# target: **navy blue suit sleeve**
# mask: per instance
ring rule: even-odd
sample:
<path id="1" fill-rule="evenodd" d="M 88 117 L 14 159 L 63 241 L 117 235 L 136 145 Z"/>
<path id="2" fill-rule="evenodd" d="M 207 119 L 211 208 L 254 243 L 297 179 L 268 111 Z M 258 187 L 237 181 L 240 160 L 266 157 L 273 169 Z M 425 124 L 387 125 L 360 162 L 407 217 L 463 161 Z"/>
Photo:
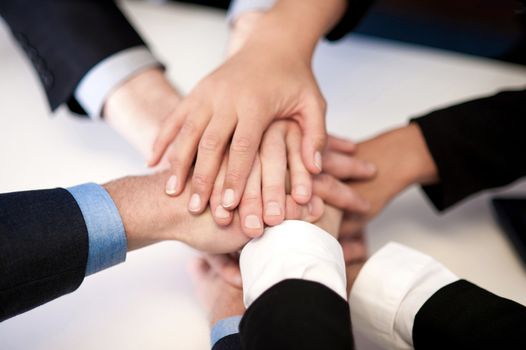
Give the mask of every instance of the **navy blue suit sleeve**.
<path id="1" fill-rule="evenodd" d="M 88 232 L 81 212 L 72 195 L 65 189 L 44 190 L 0 194 L 0 321 L 4 320 L 31 309 L 77 289 L 82 282 L 85 274 L 88 252 Z"/>

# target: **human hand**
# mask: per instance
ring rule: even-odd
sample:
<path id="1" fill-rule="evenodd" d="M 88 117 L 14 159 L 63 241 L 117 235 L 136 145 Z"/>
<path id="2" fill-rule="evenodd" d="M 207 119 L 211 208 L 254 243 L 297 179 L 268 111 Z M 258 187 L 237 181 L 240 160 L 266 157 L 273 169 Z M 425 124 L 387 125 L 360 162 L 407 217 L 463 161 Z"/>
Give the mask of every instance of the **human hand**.
<path id="1" fill-rule="evenodd" d="M 260 149 L 252 168 L 238 210 L 242 219 L 244 232 L 251 237 L 256 237 L 262 234 L 264 225 L 274 226 L 282 222 L 287 217 L 291 218 L 286 212 L 287 207 L 294 207 L 296 203 L 305 205 L 311 201 L 312 187 L 311 175 L 305 167 L 301 158 L 301 132 L 298 125 L 292 121 L 278 121 L 271 124 L 264 134 Z M 229 225 L 232 214 L 224 209 L 221 204 L 222 178 L 226 170 L 226 161 L 223 161 L 219 176 L 216 180 L 210 201 L 210 205 L 213 210 L 218 225 Z M 320 199 L 313 199 L 312 202 L 318 202 L 322 205 Z M 297 203 L 288 202 L 293 201 Z"/>
<path id="2" fill-rule="evenodd" d="M 155 165 L 166 151 L 172 162 L 172 170 L 175 178 L 167 192 L 172 195 L 178 195 L 182 190 L 191 165 L 197 153 L 197 158 L 192 183 L 192 192 L 199 196 L 202 211 L 208 201 L 226 148 L 231 139 L 229 162 L 222 190 L 222 206 L 229 210 L 235 209 L 240 202 L 263 132 L 275 118 L 294 118 L 300 123 L 304 136 L 302 150 L 304 163 L 311 173 L 321 172 L 321 154 L 325 141 L 325 127 L 324 122 L 325 104 L 311 71 L 311 57 L 317 40 L 327 29 L 327 23 L 339 17 L 333 14 L 345 6 L 342 0 L 332 0 L 327 2 L 303 1 L 293 7 L 289 1 L 283 1 L 258 22 L 257 27 L 242 48 L 196 87 L 164 125 L 155 144 L 151 165 Z M 298 17 L 301 13 L 314 18 L 307 31 L 303 25 L 305 18 Z"/>
<path id="3" fill-rule="evenodd" d="M 169 176 L 168 171 L 146 176 L 128 177 L 110 182 L 102 186 L 109 192 L 122 218 L 127 238 L 129 251 L 137 248 L 164 240 L 178 240 L 204 252 L 219 253 L 229 253 L 239 250 L 249 239 L 243 232 L 241 228 L 241 221 L 238 213 L 234 212 L 229 226 L 219 228 L 215 223 L 210 212 L 208 211 L 199 216 L 192 216 L 186 209 L 186 204 L 190 196 L 189 185 L 180 197 L 174 199 L 166 196 L 161 189 Z M 311 205 L 299 205 L 290 199 L 286 202 L 291 204 L 286 208 L 287 215 L 292 219 L 309 220 L 315 220 L 321 216 L 321 198 Z"/>
<path id="4" fill-rule="evenodd" d="M 189 267 L 191 277 L 197 296 L 206 312 L 211 327 L 220 320 L 230 317 L 243 315 L 245 311 L 243 300 L 243 294 L 242 289 L 235 287 L 228 283 L 209 265 L 205 259 L 201 258 L 196 258 Z"/>
<path id="5" fill-rule="evenodd" d="M 346 198 L 342 194 L 346 188 L 352 189 L 354 193 L 369 203 L 371 209 L 364 213 L 359 213 L 347 210 L 344 216 L 339 235 L 350 236 L 359 231 L 387 205 L 392 199 L 409 186 L 416 183 L 425 184 L 435 183 L 438 179 L 436 167 L 423 138 L 419 128 L 415 123 L 410 125 L 387 132 L 359 144 L 354 155 L 354 159 L 370 162 L 376 165 L 378 172 L 374 178 L 366 180 L 349 179 L 350 159 L 343 153 L 338 154 L 337 157 L 326 157 L 326 168 L 328 173 L 335 175 L 331 178 L 321 175 L 314 180 L 314 193 L 320 195 L 325 201 L 343 209 L 341 204 L 346 202 Z M 337 178 L 346 182 L 340 182 Z"/>
<path id="6" fill-rule="evenodd" d="M 347 294 L 351 290 L 355 280 L 361 270 L 367 259 L 367 249 L 364 231 L 356 231 L 351 234 L 339 237 L 339 241 L 341 245 L 345 260 L 347 281 Z"/>
<path id="7" fill-rule="evenodd" d="M 137 74 L 123 83 L 110 93 L 104 105 L 103 116 L 105 121 L 143 154 L 148 159 L 151 155 L 151 151 L 155 138 L 159 131 L 163 122 L 175 109 L 181 100 L 181 96 L 168 80 L 160 68 L 151 68 Z"/>

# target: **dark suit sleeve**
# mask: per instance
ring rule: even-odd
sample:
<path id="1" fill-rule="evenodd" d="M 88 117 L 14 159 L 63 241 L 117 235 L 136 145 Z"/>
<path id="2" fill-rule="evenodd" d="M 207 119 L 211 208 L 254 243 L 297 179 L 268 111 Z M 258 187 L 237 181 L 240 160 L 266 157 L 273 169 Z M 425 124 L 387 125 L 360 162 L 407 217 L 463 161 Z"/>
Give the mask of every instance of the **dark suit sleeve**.
<path id="1" fill-rule="evenodd" d="M 333 350 L 342 349 L 348 350 L 353 348 L 349 307 L 348 303 L 336 293 L 322 284 L 303 280 L 289 279 L 275 285 L 260 296 L 247 310 L 240 324 L 240 334 L 241 348 L 245 350 L 262 349 L 268 350 L 293 349 L 329 349 Z"/>
<path id="2" fill-rule="evenodd" d="M 526 308 L 518 303 L 499 297 L 479 287 L 464 280 L 460 280 L 444 287 L 435 293 L 422 307 L 416 315 L 413 330 L 413 342 L 416 350 L 423 349 L 427 350 L 440 349 L 526 349 L 526 338 L 524 334 L 526 327 Z"/>
<path id="3" fill-rule="evenodd" d="M 78 113 L 85 113 L 73 96 L 76 87 L 84 75 L 99 62 L 113 54 L 128 48 L 145 44 L 113 1 L 107 0 L 0 0 L 0 14 L 9 26 L 14 36 L 31 61 L 44 87 L 51 109 L 55 109 L 63 103 L 67 103 L 71 110 Z"/>
<path id="4" fill-rule="evenodd" d="M 240 350 L 241 348 L 240 337 L 239 333 L 235 333 L 237 334 L 232 334 L 225 337 L 224 337 L 216 342 L 213 347 L 212 350 Z"/>
<path id="5" fill-rule="evenodd" d="M 329 41 L 335 41 L 340 39 L 357 27 L 360 22 L 365 16 L 370 7 L 374 4 L 375 0 L 347 0 L 348 3 L 346 11 L 343 16 L 339 22 L 331 31 L 326 37 Z"/>
<path id="6" fill-rule="evenodd" d="M 0 194 L 0 321 L 4 320 L 43 304 L 64 294 L 74 291 L 82 282 L 85 274 L 88 252 L 88 232 L 81 211 L 71 194 L 64 189 L 45 190 Z"/>
<path id="7" fill-rule="evenodd" d="M 506 185 L 526 175 L 526 136 L 526 90 L 502 92 L 494 96 L 471 101 L 433 112 L 428 115 L 411 120 L 419 125 L 439 173 L 440 183 L 436 185 L 423 187 L 424 191 L 437 209 L 442 210 L 479 191 Z"/>

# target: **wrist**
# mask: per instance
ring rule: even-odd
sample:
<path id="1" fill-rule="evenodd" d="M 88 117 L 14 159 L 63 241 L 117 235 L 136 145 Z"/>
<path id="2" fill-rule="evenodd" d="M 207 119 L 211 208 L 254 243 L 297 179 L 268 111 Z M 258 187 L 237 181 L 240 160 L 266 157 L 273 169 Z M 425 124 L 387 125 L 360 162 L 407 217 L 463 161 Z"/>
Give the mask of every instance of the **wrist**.
<path id="1" fill-rule="evenodd" d="M 411 124 L 386 133 L 377 138 L 383 143 L 382 161 L 385 165 L 384 168 L 388 169 L 393 183 L 396 185 L 394 190 L 396 194 L 408 187 L 415 184 L 429 184 L 437 182 L 437 169 L 431 156 L 419 127 L 415 124 Z"/>
<path id="2" fill-rule="evenodd" d="M 143 155 L 148 156 L 163 121 L 176 107 L 180 101 L 181 97 L 166 78 L 163 71 L 158 68 L 151 68 L 138 73 L 110 93 L 103 108 L 103 115 L 108 124 L 118 131 L 125 139 L 141 151 Z"/>
<path id="3" fill-rule="evenodd" d="M 182 213 L 185 207 L 180 205 L 179 201 L 167 197 L 162 190 L 166 175 L 160 173 L 155 175 L 126 177 L 101 185 L 108 192 L 119 212 L 124 228 L 128 244 L 128 250 L 133 250 L 168 239 L 175 240 L 180 240 L 179 231 L 176 227 L 181 223 Z"/>
<path id="4" fill-rule="evenodd" d="M 345 10 L 346 6 L 346 0 L 328 0 L 324 1 L 312 0 L 281 0 L 269 11 L 264 14 L 259 20 L 253 31 L 248 41 L 254 41 L 259 45 L 265 45 L 265 43 L 281 44 L 283 48 L 297 51 L 310 60 L 318 41 L 338 22 Z"/>

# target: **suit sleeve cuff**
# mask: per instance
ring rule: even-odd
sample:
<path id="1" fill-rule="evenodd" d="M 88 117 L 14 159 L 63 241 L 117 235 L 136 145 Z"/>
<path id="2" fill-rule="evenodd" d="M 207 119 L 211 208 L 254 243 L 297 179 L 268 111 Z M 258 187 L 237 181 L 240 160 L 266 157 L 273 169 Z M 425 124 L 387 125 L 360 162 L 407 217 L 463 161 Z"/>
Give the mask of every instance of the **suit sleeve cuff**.
<path id="1" fill-rule="evenodd" d="M 436 291 L 449 284 L 458 280 L 457 276 L 431 257 L 412 249 L 396 243 L 389 243 L 372 256 L 364 266 L 353 285 L 349 298 L 353 328 L 376 344 L 383 348 L 396 349 L 413 349 L 412 331 L 416 314 L 423 305 Z"/>
<path id="2" fill-rule="evenodd" d="M 229 24 L 233 24 L 233 23 L 238 17 L 244 13 L 253 12 L 262 12 L 270 10 L 275 4 L 276 0 L 233 0 L 231 4 L 227 14 L 227 19 Z"/>
<path id="3" fill-rule="evenodd" d="M 252 240 L 243 248 L 240 258 L 240 264 L 244 290 L 244 303 L 247 308 L 262 294 L 274 285 L 286 279 L 302 279 L 320 283 L 331 289 L 347 301 L 345 264 L 341 247 L 337 240 L 328 233 L 314 225 L 302 221 L 288 220 L 279 225 L 266 229 L 262 237 Z"/>
<path id="4" fill-rule="evenodd" d="M 239 333 L 239 325 L 243 316 L 233 316 L 219 321 L 214 325 L 211 331 L 211 346 L 213 347 L 220 340 L 230 335 L 234 334 Z"/>
<path id="5" fill-rule="evenodd" d="M 103 60 L 96 65 L 82 78 L 75 91 L 75 97 L 78 102 L 90 117 L 97 119 L 101 117 L 104 104 L 110 93 L 116 88 L 134 75 L 148 68 L 157 66 L 162 67 L 162 66 L 145 46 L 138 46 L 123 50 Z"/>
<path id="6" fill-rule="evenodd" d="M 72 187 L 67 189 L 75 199 L 82 213 L 88 231 L 89 247 L 86 271 L 85 275 L 87 276 L 125 261 L 127 249 L 127 242 L 123 224 L 117 208 L 107 191 L 99 185 L 91 183 Z"/>

